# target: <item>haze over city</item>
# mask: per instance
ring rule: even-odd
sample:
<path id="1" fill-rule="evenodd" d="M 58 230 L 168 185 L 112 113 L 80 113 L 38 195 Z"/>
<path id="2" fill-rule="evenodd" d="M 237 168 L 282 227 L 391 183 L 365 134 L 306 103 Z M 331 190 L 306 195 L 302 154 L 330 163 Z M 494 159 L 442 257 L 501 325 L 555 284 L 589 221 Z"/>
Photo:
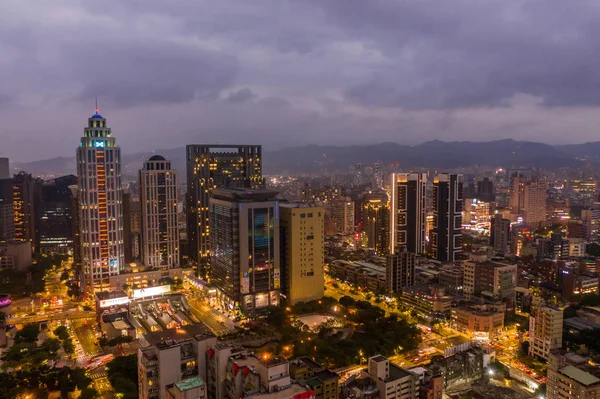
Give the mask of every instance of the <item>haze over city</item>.
<path id="1" fill-rule="evenodd" d="M 3 2 L 0 18 L 0 109 L 2 146 L 0 152 L 20 162 L 72 155 L 84 119 L 94 109 L 94 98 L 118 135 L 125 153 L 177 147 L 192 142 L 262 142 L 267 150 L 302 144 L 357 144 L 388 141 L 414 145 L 430 139 L 479 141 L 506 138 L 559 144 L 595 141 L 600 117 L 599 3 L 595 1 L 393 1 L 188 1 L 115 1 L 89 2 L 64 0 L 48 2 L 13 0 Z M 27 142 L 51 136 L 40 146 L 23 146 Z"/>

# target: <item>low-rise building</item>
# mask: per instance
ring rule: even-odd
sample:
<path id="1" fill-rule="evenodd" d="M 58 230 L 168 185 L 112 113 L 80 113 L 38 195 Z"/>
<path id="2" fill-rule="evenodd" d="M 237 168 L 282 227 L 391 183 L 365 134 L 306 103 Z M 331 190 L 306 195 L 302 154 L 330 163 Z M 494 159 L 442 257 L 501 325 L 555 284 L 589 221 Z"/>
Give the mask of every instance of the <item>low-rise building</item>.
<path id="1" fill-rule="evenodd" d="M 436 368 L 443 377 L 444 390 L 450 388 L 456 385 L 468 383 L 481 379 L 490 363 L 492 354 L 487 349 L 475 344 L 465 344 L 466 350 L 453 351 L 454 354 L 447 357 L 438 357 L 434 358 L 428 368 Z"/>
<path id="2" fill-rule="evenodd" d="M 461 266 L 455 265 L 446 266 L 441 268 L 439 275 L 439 284 L 445 289 L 448 294 L 455 295 L 462 295 L 463 291 L 464 272 Z"/>
<path id="3" fill-rule="evenodd" d="M 290 374 L 292 379 L 305 382 L 313 391 L 315 395 L 315 399 L 338 399 L 340 394 L 339 383 L 340 378 L 338 374 L 324 368 L 320 365 L 312 360 L 308 357 L 301 357 L 290 362 Z"/>
<path id="4" fill-rule="evenodd" d="M 188 379 L 172 384 L 166 387 L 166 399 L 207 399 L 206 392 L 206 385 L 202 378 L 198 377 L 193 377 Z"/>
<path id="5" fill-rule="evenodd" d="M 488 305 L 473 305 L 452 308 L 450 322 L 451 327 L 476 339 L 488 339 L 493 337 L 500 333 L 504 326 L 504 312 L 494 307 L 488 307 Z"/>
<path id="6" fill-rule="evenodd" d="M 428 320 L 443 319 L 448 319 L 453 301 L 452 297 L 445 295 L 444 288 L 437 286 L 429 286 L 420 285 L 406 288 L 402 293 L 402 304 L 406 310 L 415 312 Z"/>
<path id="7" fill-rule="evenodd" d="M 372 263 L 359 261 L 355 262 L 340 260 L 334 260 L 329 265 L 329 273 L 334 276 L 341 279 L 365 288 L 373 292 L 384 292 L 387 290 L 386 279 L 386 266 Z"/>
<path id="8" fill-rule="evenodd" d="M 141 398 L 154 399 L 167 399 L 167 387 L 190 378 L 197 377 L 205 381 L 207 377 L 207 366 L 206 355 L 208 348 L 215 345 L 217 341 L 216 337 L 211 333 L 195 334 L 199 326 L 185 326 L 178 331 L 168 330 L 163 332 L 166 339 L 162 337 L 160 333 L 155 335 L 149 340 L 150 346 L 138 349 L 138 373 L 139 393 Z M 189 337 L 174 340 L 173 336 Z M 173 394 L 177 393 L 177 389 L 173 389 Z M 187 399 L 186 395 L 180 397 Z M 185 392 L 185 388 L 179 390 Z M 205 391 L 205 387 L 200 390 Z"/>
<path id="9" fill-rule="evenodd" d="M 377 387 L 380 399 L 416 399 L 418 396 L 418 390 L 419 384 L 417 375 L 392 363 L 384 356 L 378 355 L 368 359 L 368 368 L 362 371 L 362 376 L 367 377 L 373 381 Z"/>
<path id="10" fill-rule="evenodd" d="M 174 281 L 182 281 L 183 275 L 186 274 L 193 274 L 193 269 L 173 268 L 161 270 L 135 266 L 129 266 L 120 274 L 112 276 L 109 279 L 110 291 L 114 291 L 123 290 L 125 286 L 129 289 L 138 289 L 147 288 L 160 285 L 159 281 L 162 279 L 170 279 Z"/>

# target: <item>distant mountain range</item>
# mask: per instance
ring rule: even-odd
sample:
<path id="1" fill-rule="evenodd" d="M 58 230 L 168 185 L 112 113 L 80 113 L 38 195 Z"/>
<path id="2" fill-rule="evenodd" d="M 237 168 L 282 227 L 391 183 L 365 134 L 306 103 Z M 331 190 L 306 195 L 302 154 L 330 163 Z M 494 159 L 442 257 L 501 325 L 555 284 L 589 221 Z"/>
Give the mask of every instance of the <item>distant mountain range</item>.
<path id="1" fill-rule="evenodd" d="M 583 166 L 587 163 L 600 166 L 600 141 L 582 144 L 553 146 L 541 143 L 518 141 L 507 139 L 485 142 L 447 142 L 436 140 L 413 146 L 390 143 L 367 145 L 341 146 L 326 146 L 312 145 L 285 148 L 274 151 L 266 151 L 263 155 L 263 165 L 266 174 L 295 173 L 309 173 L 323 170 L 334 171 L 347 171 L 349 166 L 360 162 L 366 166 L 379 162 L 385 165 L 398 163 L 400 169 L 424 167 L 439 169 L 453 169 L 475 165 L 497 167 L 529 167 L 548 168 L 568 166 L 572 167 Z M 181 147 L 172 149 L 122 155 L 124 175 L 131 178 L 135 177 L 145 160 L 155 154 L 159 154 L 171 160 L 174 168 L 185 174 L 185 148 Z M 13 163 L 14 170 L 24 170 L 37 176 L 60 175 L 75 173 L 75 161 L 74 157 L 61 157 L 26 163 Z"/>

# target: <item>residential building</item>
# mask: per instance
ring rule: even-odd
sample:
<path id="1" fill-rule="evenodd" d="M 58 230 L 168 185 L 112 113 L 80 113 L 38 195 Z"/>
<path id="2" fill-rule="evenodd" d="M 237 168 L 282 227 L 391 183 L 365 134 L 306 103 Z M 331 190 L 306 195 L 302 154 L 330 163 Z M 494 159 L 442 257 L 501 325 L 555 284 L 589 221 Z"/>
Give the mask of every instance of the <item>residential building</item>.
<path id="1" fill-rule="evenodd" d="M 386 281 L 388 285 L 388 292 L 397 294 L 401 293 L 404 288 L 412 286 L 415 284 L 415 270 L 416 254 L 409 252 L 395 252 L 397 253 L 388 255 L 386 259 Z"/>
<path id="2" fill-rule="evenodd" d="M 429 321 L 441 320 L 445 320 L 449 318 L 453 301 L 452 297 L 446 295 L 443 287 L 435 286 L 415 285 L 415 286 L 405 288 L 402 292 L 402 306 L 409 311 L 416 312 L 419 316 L 424 318 Z"/>
<path id="3" fill-rule="evenodd" d="M 177 217 L 178 189 L 177 171 L 171 169 L 171 162 L 159 155 L 154 155 L 144 163 L 143 169 L 139 171 L 140 198 L 142 227 L 141 225 L 142 261 L 148 267 L 163 269 L 176 268 L 180 266 L 179 245 L 179 233 Z"/>
<path id="4" fill-rule="evenodd" d="M 587 241 L 596 242 L 600 241 L 600 203 L 595 202 L 593 207 L 588 208 L 582 210 L 581 219 L 584 224 L 585 228 L 585 237 Z"/>
<path id="5" fill-rule="evenodd" d="M 548 361 L 547 375 L 546 398 L 551 399 L 561 399 L 565 398 L 582 399 L 596 399 L 600 398 L 600 367 L 595 363 L 572 352 L 553 351 L 549 354 Z"/>
<path id="6" fill-rule="evenodd" d="M 529 354 L 547 360 L 551 351 L 562 348 L 563 328 L 563 316 L 564 306 L 552 306 L 542 301 L 532 305 L 529 321 Z"/>
<path id="7" fill-rule="evenodd" d="M 355 217 L 355 203 L 348 197 L 343 197 L 338 200 L 333 201 L 332 208 L 333 219 L 335 223 L 336 234 L 349 235 L 354 233 L 355 229 L 355 225 L 354 221 Z"/>
<path id="8" fill-rule="evenodd" d="M 187 188 L 187 202 L 186 206 L 187 218 L 187 233 L 189 253 L 189 258 L 195 262 L 199 262 L 203 276 L 208 273 L 207 263 L 209 262 L 211 254 L 210 241 L 209 200 L 211 191 L 216 188 L 260 188 L 264 186 L 264 180 L 262 174 L 262 147 L 258 145 L 187 145 L 186 150 Z"/>
<path id="9" fill-rule="evenodd" d="M 120 150 L 104 117 L 97 112 L 90 117 L 77 151 L 77 164 L 80 236 L 83 279 L 83 289 L 88 292 L 104 291 L 108 289 L 109 276 L 118 274 L 125 267 L 123 241 L 123 219 Z"/>
<path id="10" fill-rule="evenodd" d="M 377 264 L 363 261 L 353 262 L 342 260 L 334 260 L 328 264 L 328 271 L 331 275 L 340 279 L 365 288 L 370 291 L 383 293 L 387 291 L 386 274 L 386 266 L 382 264 Z"/>
<path id="11" fill-rule="evenodd" d="M 362 203 L 362 228 L 365 233 L 367 247 L 375 250 L 378 255 L 385 255 L 389 248 L 389 198 L 387 193 L 383 190 L 376 190 L 370 191 L 364 195 Z"/>
<path id="12" fill-rule="evenodd" d="M 209 205 L 210 210 L 211 266 L 210 273 L 211 281 L 218 289 L 219 299 L 231 309 L 237 307 L 245 313 L 253 314 L 262 308 L 279 305 L 279 299 L 281 282 L 280 257 L 280 232 L 279 201 L 275 199 L 277 192 L 260 189 L 254 190 L 238 188 L 221 189 L 213 189 Z"/>
<path id="13" fill-rule="evenodd" d="M 38 242 L 36 235 L 36 221 L 39 210 L 41 196 L 40 179 L 34 179 L 31 175 L 21 171 L 12 178 L 13 192 L 13 203 L 14 215 L 15 237 L 16 241 L 26 242 L 30 242 L 33 251 L 35 252 Z"/>
<path id="14" fill-rule="evenodd" d="M 5 243 L 15 241 L 14 209 L 13 200 L 12 179 L 8 178 L 0 179 L 0 243 Z"/>
<path id="15" fill-rule="evenodd" d="M 490 237 L 490 244 L 493 248 L 495 252 L 499 254 L 504 255 L 510 250 L 510 220 L 503 218 L 502 214 L 495 214 L 491 220 Z"/>
<path id="16" fill-rule="evenodd" d="M 280 254 L 281 258 L 280 267 L 282 275 L 281 282 L 281 288 L 287 297 L 288 303 L 292 305 L 298 302 L 305 302 L 322 298 L 324 294 L 324 209 L 320 207 L 309 207 L 298 204 L 280 203 L 279 207 L 280 213 L 280 241 L 281 245 Z"/>
<path id="17" fill-rule="evenodd" d="M 490 260 L 478 261 L 471 260 L 463 262 L 464 278 L 464 291 L 465 295 L 469 300 L 474 294 L 492 300 L 506 302 L 509 306 L 513 306 L 515 302 L 515 289 L 517 285 L 517 265 L 495 260 Z"/>
<path id="18" fill-rule="evenodd" d="M 139 397 L 146 399 L 164 399 L 172 397 L 167 395 L 168 387 L 172 389 L 172 385 L 198 376 L 203 381 L 207 381 L 207 350 L 216 344 L 217 340 L 213 334 L 197 333 L 198 325 L 180 327 L 180 339 L 171 338 L 173 330 L 166 330 L 157 335 L 158 339 L 149 346 L 138 349 L 138 371 Z M 185 393 L 186 382 L 178 390 Z M 177 398 L 183 398 L 188 399 L 189 396 L 173 396 Z M 167 339 L 161 339 L 160 334 L 167 335 Z M 172 396 L 176 394 L 177 389 L 173 389 Z M 191 384 L 192 380 L 189 385 L 202 386 L 202 384 Z M 194 395 L 190 397 L 197 399 Z"/>
<path id="19" fill-rule="evenodd" d="M 447 265 L 442 267 L 438 275 L 439 283 L 445 290 L 448 294 L 455 295 L 462 295 L 463 291 L 464 281 L 464 275 L 463 268 L 458 265 Z"/>
<path id="20" fill-rule="evenodd" d="M 166 387 L 166 399 L 208 399 L 206 392 L 206 385 L 203 379 L 199 377 L 193 377 L 171 384 Z"/>
<path id="21" fill-rule="evenodd" d="M 510 188 L 510 206 L 512 215 L 523 218 L 523 222 L 533 226 L 538 226 L 546 221 L 547 182 L 543 179 L 532 179 L 521 177 L 515 177 Z"/>
<path id="22" fill-rule="evenodd" d="M 435 357 L 428 368 L 436 368 L 443 377 L 443 383 L 444 389 L 448 389 L 458 385 L 467 384 L 482 378 L 487 371 L 491 361 L 492 353 L 485 348 L 480 346 L 473 342 L 469 342 L 453 348 L 448 348 L 444 357 Z"/>
<path id="23" fill-rule="evenodd" d="M 7 179 L 11 177 L 11 173 L 9 165 L 9 158 L 4 157 L 0 157 L 0 179 Z"/>
<path id="24" fill-rule="evenodd" d="M 462 232 L 461 234 L 463 201 L 462 194 L 462 175 L 450 174 L 439 174 L 434 180 L 433 191 L 434 227 L 431 233 L 431 240 L 434 258 L 442 262 L 452 262 L 457 259 L 462 250 Z"/>
<path id="25" fill-rule="evenodd" d="M 425 173 L 396 173 L 392 175 L 391 183 L 390 222 L 390 247 L 389 252 L 392 254 L 405 251 L 420 254 L 424 252 L 426 240 L 425 234 L 426 230 L 426 183 L 427 179 Z"/>
<path id="26" fill-rule="evenodd" d="M 418 389 L 419 387 L 417 375 L 392 363 L 386 357 L 379 355 L 368 358 L 368 365 L 367 369 L 362 371 L 363 377 L 367 377 L 373 381 L 376 385 L 378 390 L 380 399 L 415 399 L 419 397 Z"/>
<path id="27" fill-rule="evenodd" d="M 340 395 L 340 389 L 339 384 L 340 376 L 336 373 L 326 369 L 313 361 L 308 357 L 301 357 L 290 362 L 290 374 L 293 380 L 301 380 L 313 390 L 315 399 L 339 399 Z"/>
<path id="28" fill-rule="evenodd" d="M 74 195 L 73 190 L 77 185 L 78 181 L 76 176 L 72 175 L 68 175 L 41 182 L 41 198 L 37 215 L 36 226 L 38 239 L 37 252 L 44 254 L 55 253 L 70 254 L 74 254 L 75 238 L 79 231 L 76 227 L 73 219 L 80 218 L 79 207 L 74 206 Z"/>

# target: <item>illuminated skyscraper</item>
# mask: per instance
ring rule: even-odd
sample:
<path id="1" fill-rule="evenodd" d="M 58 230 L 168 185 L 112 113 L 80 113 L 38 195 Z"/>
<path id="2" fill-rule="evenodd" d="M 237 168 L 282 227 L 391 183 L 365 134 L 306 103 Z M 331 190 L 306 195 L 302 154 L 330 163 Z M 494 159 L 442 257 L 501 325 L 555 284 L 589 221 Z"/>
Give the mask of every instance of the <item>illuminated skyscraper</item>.
<path id="1" fill-rule="evenodd" d="M 390 253 L 402 252 L 406 251 L 414 253 L 423 253 L 425 249 L 426 217 L 426 174 L 422 173 L 400 173 L 392 175 L 392 180 L 391 184 L 392 194 L 390 208 L 391 209 L 390 226 Z"/>
<path id="2" fill-rule="evenodd" d="M 264 180 L 262 176 L 262 169 L 261 146 L 253 145 L 188 145 L 186 149 L 187 189 L 187 229 L 190 260 L 198 262 L 202 266 L 208 263 L 210 255 L 209 231 L 209 200 L 211 191 L 215 188 L 259 188 L 264 186 Z M 204 274 L 208 271 L 201 266 L 200 272 Z"/>
<path id="3" fill-rule="evenodd" d="M 253 190 L 240 188 L 214 189 L 209 203 L 210 227 L 211 252 L 210 272 L 211 282 L 218 288 L 218 296 L 231 310 L 238 306 L 244 313 L 253 314 L 258 310 L 270 306 L 278 306 L 281 286 L 279 204 L 275 197 L 277 192 L 262 190 Z"/>
<path id="4" fill-rule="evenodd" d="M 547 184 L 544 179 L 528 179 L 521 177 L 515 177 L 512 181 L 510 189 L 510 202 L 511 212 L 515 218 L 522 217 L 524 222 L 532 226 L 537 226 L 546 221 L 546 210 Z"/>
<path id="5" fill-rule="evenodd" d="M 389 198 L 387 193 L 383 190 L 369 191 L 364 197 L 362 205 L 362 219 L 363 217 L 362 227 L 366 237 L 366 243 L 369 248 L 375 249 L 378 255 L 385 255 L 389 248 Z"/>
<path id="6" fill-rule="evenodd" d="M 141 220 L 142 224 L 142 261 L 147 266 L 155 268 L 170 268 L 179 267 L 179 234 L 177 220 L 178 213 L 177 208 L 178 195 L 177 190 L 177 172 L 171 169 L 171 162 L 159 155 L 154 155 L 144 163 L 143 169 L 139 171 L 140 199 L 142 214 Z"/>
<path id="7" fill-rule="evenodd" d="M 40 181 L 25 172 L 21 172 L 13 177 L 13 194 L 15 237 L 16 241 L 32 242 L 32 250 L 37 251 L 36 247 L 38 243 L 36 239 L 36 220 L 39 210 L 41 194 L 40 189 Z"/>
<path id="8" fill-rule="evenodd" d="M 111 130 L 106 124 L 106 120 L 97 112 L 90 117 L 77 151 L 78 192 L 82 271 L 84 289 L 88 292 L 105 291 L 109 290 L 109 277 L 117 274 L 124 269 L 123 220 L 120 150 L 111 134 Z"/>
<path id="9" fill-rule="evenodd" d="M 462 239 L 462 211 L 463 207 L 462 184 L 462 175 L 450 174 L 440 174 L 434 179 L 433 190 L 434 228 L 431 233 L 431 241 L 435 259 L 442 262 L 453 262 L 461 252 Z"/>

